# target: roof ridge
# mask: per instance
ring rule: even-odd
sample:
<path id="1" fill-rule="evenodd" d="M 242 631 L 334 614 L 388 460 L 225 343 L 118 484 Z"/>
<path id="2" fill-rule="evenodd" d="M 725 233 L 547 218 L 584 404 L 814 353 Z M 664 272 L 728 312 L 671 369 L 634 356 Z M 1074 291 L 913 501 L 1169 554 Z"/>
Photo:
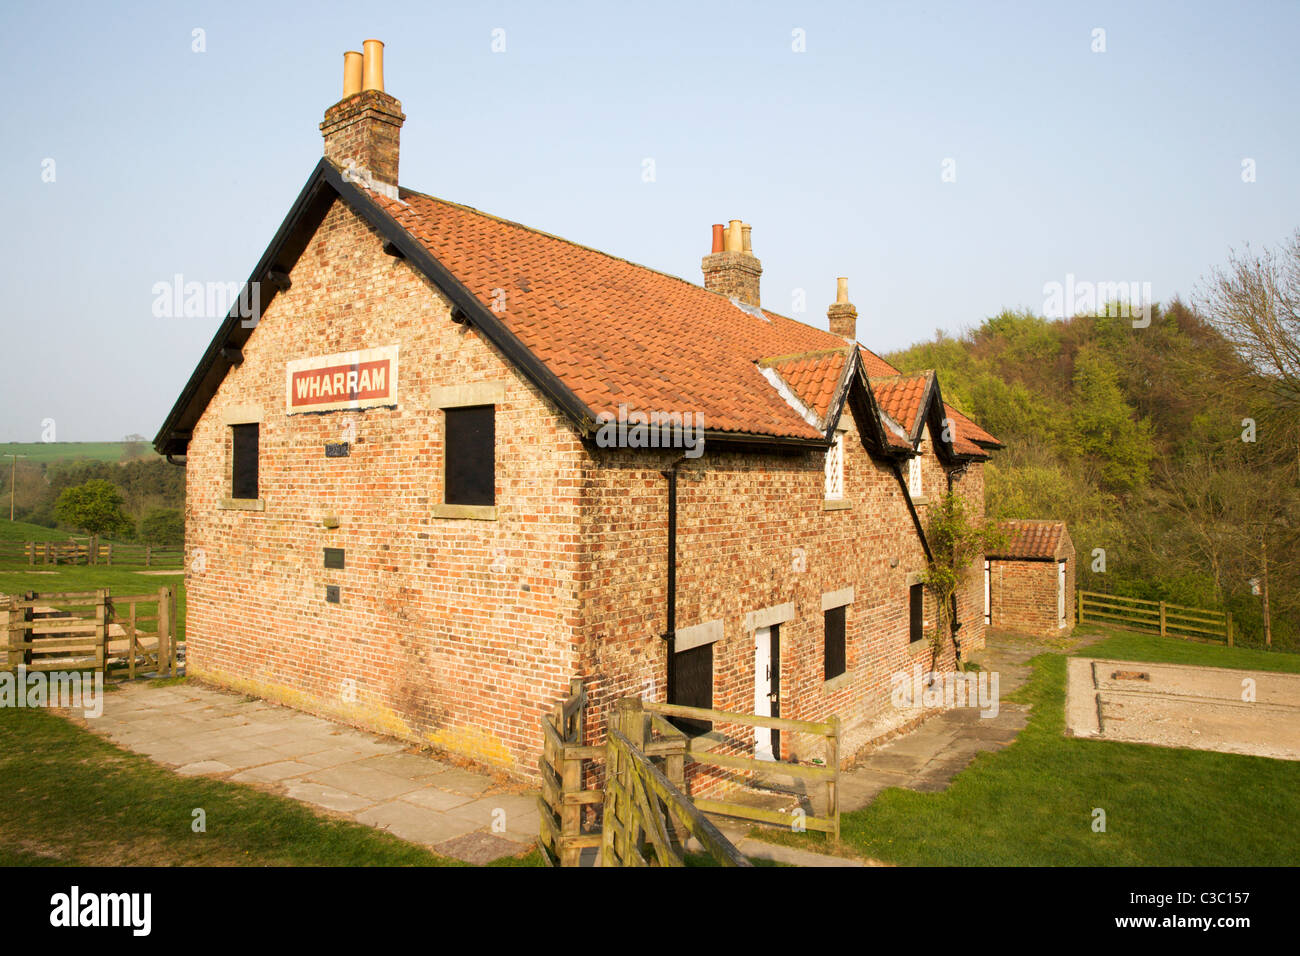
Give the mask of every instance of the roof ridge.
<path id="1" fill-rule="evenodd" d="M 852 351 L 848 345 L 841 348 L 831 348 L 767 357 L 755 360 L 760 367 L 771 367 L 775 365 L 797 360 L 846 355 Z"/>
<path id="2" fill-rule="evenodd" d="M 916 372 L 910 373 L 899 373 L 895 375 L 887 376 L 869 376 L 868 378 L 870 383 L 883 383 L 909 380 L 919 377 L 924 378 L 928 378 L 936 374 L 936 370 L 932 369 L 927 369 Z"/>
<path id="3" fill-rule="evenodd" d="M 682 283 L 695 290 L 717 296 L 725 301 L 728 297 L 682 277 L 611 253 L 553 233 L 470 206 L 403 186 L 399 186 L 399 194 L 411 195 L 448 206 L 464 210 L 470 213 L 590 252 Z M 827 335 L 834 335 L 830 331 L 790 317 L 766 307 L 758 306 L 764 313 Z M 854 346 L 866 348 L 855 341 Z"/>

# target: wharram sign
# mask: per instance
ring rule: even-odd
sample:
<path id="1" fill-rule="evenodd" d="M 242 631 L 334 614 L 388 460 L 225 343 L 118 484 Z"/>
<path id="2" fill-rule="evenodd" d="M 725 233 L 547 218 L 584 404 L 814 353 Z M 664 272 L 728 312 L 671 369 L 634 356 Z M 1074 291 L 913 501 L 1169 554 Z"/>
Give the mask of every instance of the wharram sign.
<path id="1" fill-rule="evenodd" d="M 398 385 L 398 346 L 387 346 L 290 361 L 286 368 L 286 409 L 289 414 L 395 405 Z"/>

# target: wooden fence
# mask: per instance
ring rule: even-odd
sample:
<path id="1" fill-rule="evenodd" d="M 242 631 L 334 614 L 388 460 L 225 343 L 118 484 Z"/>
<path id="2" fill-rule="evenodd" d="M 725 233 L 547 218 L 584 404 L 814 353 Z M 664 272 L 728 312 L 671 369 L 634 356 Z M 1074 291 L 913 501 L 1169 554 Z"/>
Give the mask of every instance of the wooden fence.
<path id="1" fill-rule="evenodd" d="M 97 670 L 109 675 L 133 678 L 146 674 L 175 675 L 177 656 L 174 595 L 170 588 L 163 587 L 152 593 L 112 596 L 107 588 L 81 592 L 38 593 L 31 591 L 18 595 L 0 596 L 0 632 L 6 635 L 4 669 L 11 670 L 21 665 L 28 670 Z"/>
<path id="2" fill-rule="evenodd" d="M 719 865 L 745 867 L 753 865 L 708 819 L 699 803 L 685 796 L 683 765 L 686 736 L 666 721 L 649 714 L 639 699 L 619 700 L 615 717 L 607 732 L 605 794 L 602 825 L 602 867 L 623 866 L 685 866 L 684 836 L 688 833 L 696 838 L 704 849 Z M 651 726 L 656 719 L 665 735 L 667 747 L 662 748 L 667 765 L 667 774 L 651 761 Z"/>
<path id="3" fill-rule="evenodd" d="M 29 542 L 0 542 L 0 565 L 8 566 L 27 565 L 94 565 L 172 569 L 180 569 L 183 565 L 183 547 L 158 547 L 142 544 L 105 541 L 93 537 L 83 540 Z"/>
<path id="4" fill-rule="evenodd" d="M 1225 641 L 1228 646 L 1235 645 L 1232 613 L 1080 590 L 1077 594 L 1077 620 L 1079 624 L 1093 623 L 1162 636 L 1205 641 Z"/>
<path id="5" fill-rule="evenodd" d="M 569 696 L 555 706 L 553 713 L 543 717 L 543 754 L 540 762 L 542 792 L 538 799 L 540 822 L 540 843 L 544 859 L 553 866 L 578 866 L 583 849 L 601 847 L 601 836 L 592 819 L 584 821 L 588 808 L 603 805 L 603 790 L 584 787 L 589 778 L 589 763 L 605 760 L 606 748 L 602 746 L 584 746 L 582 742 L 586 708 L 586 700 L 581 679 L 571 679 Z"/>
<path id="6" fill-rule="evenodd" d="M 779 759 L 763 760 L 706 749 L 711 745 L 698 738 L 686 738 L 685 759 L 689 762 L 766 776 L 787 776 L 805 781 L 810 786 L 824 788 L 825 801 L 823 815 L 807 815 L 802 821 L 806 829 L 826 832 L 837 841 L 840 835 L 838 779 L 840 723 L 835 715 L 823 723 L 762 716 L 660 703 L 645 702 L 644 710 L 661 718 L 672 717 L 811 735 L 824 738 L 823 764 L 799 763 Z M 695 805 L 704 812 L 788 828 L 792 822 L 791 814 L 729 801 L 696 798 Z"/>
<path id="7" fill-rule="evenodd" d="M 825 789 L 825 812 L 804 817 L 804 827 L 839 837 L 839 721 L 809 722 L 626 699 L 619 700 L 607 726 L 604 746 L 582 745 L 586 700 L 580 679 L 572 680 L 569 695 L 543 720 L 542 793 L 539 797 L 540 841 L 545 859 L 554 866 L 578 866 L 583 849 L 600 847 L 602 866 L 682 865 L 684 839 L 693 835 L 709 855 L 722 865 L 750 865 L 704 814 L 708 813 L 789 828 L 795 819 L 789 814 L 732 801 L 690 797 L 685 766 L 691 762 L 735 772 L 793 777 Z M 824 765 L 757 759 L 714 751 L 675 728 L 669 717 L 816 735 L 825 739 Z M 599 828 L 587 808 L 602 810 Z M 603 787 L 589 786 L 599 774 L 603 777 Z"/>

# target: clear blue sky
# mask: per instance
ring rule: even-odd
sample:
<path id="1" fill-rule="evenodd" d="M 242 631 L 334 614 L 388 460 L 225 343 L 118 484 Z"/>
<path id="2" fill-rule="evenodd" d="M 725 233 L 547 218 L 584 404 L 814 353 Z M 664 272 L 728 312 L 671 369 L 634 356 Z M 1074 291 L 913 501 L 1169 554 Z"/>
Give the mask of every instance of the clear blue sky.
<path id="1" fill-rule="evenodd" d="M 135 431 L 152 438 L 218 324 L 217 319 L 154 318 L 152 286 L 178 273 L 200 282 L 246 279 L 322 151 L 317 123 L 340 94 L 342 53 L 372 36 L 386 41 L 386 87 L 404 103 L 401 164 L 404 185 L 475 206 L 696 281 L 712 223 L 738 218 L 751 222 L 767 306 L 789 313 L 793 289 L 807 290 L 807 320 L 824 325 L 836 275 L 848 275 L 862 342 L 881 352 L 974 324 L 1008 306 L 1041 309 L 1047 281 L 1150 281 L 1156 300 L 1187 293 L 1235 246 L 1275 244 L 1300 225 L 1300 5 L 1293 3 L 562 3 L 238 3 L 79 4 L 6 2 L 0 15 L 0 51 L 9 93 L 0 102 L 1 263 L 5 292 L 0 440 L 40 440 L 43 419 L 55 419 L 58 440 L 110 440 Z M 1256 160 L 1257 182 L 1242 183 L 1242 158 Z M 205 30 L 206 52 L 192 53 L 192 29 Z M 506 52 L 491 52 L 493 29 L 505 30 Z M 806 53 L 792 52 L 793 30 L 806 31 Z M 1106 53 L 1091 52 L 1096 27 L 1105 29 Z M 642 182 L 644 159 L 655 160 L 656 182 Z M 946 158 L 955 160 L 956 182 L 940 180 Z M 42 182 L 44 159 L 55 159 L 55 182 Z"/>

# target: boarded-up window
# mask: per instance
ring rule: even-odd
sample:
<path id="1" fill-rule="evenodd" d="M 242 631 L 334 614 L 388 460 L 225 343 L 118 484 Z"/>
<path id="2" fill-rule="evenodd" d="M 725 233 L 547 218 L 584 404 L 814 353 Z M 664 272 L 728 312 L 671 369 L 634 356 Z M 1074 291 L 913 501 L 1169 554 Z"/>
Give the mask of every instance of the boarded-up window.
<path id="1" fill-rule="evenodd" d="M 255 423 L 231 425 L 232 437 L 232 469 L 231 498 L 236 499 L 258 499 L 259 463 L 259 425 Z"/>
<path id="2" fill-rule="evenodd" d="M 495 504 L 495 405 L 465 407 L 445 409 L 445 479 L 444 502 L 448 504 L 490 506 Z"/>
<path id="3" fill-rule="evenodd" d="M 825 610 L 824 615 L 825 628 L 824 649 L 824 679 L 829 680 L 844 673 L 846 669 L 845 629 L 846 615 L 846 605 Z"/>
<path id="4" fill-rule="evenodd" d="M 909 607 L 910 641 L 915 642 L 922 640 L 923 636 L 924 584 L 914 584 L 909 589 Z"/>
<path id="5" fill-rule="evenodd" d="M 708 709 L 712 709 L 713 669 L 713 643 L 705 643 L 694 648 L 676 653 L 674 657 L 674 684 L 671 703 Z M 712 728 L 710 722 L 676 718 L 671 722 L 686 734 L 697 735 L 709 732 Z"/>

